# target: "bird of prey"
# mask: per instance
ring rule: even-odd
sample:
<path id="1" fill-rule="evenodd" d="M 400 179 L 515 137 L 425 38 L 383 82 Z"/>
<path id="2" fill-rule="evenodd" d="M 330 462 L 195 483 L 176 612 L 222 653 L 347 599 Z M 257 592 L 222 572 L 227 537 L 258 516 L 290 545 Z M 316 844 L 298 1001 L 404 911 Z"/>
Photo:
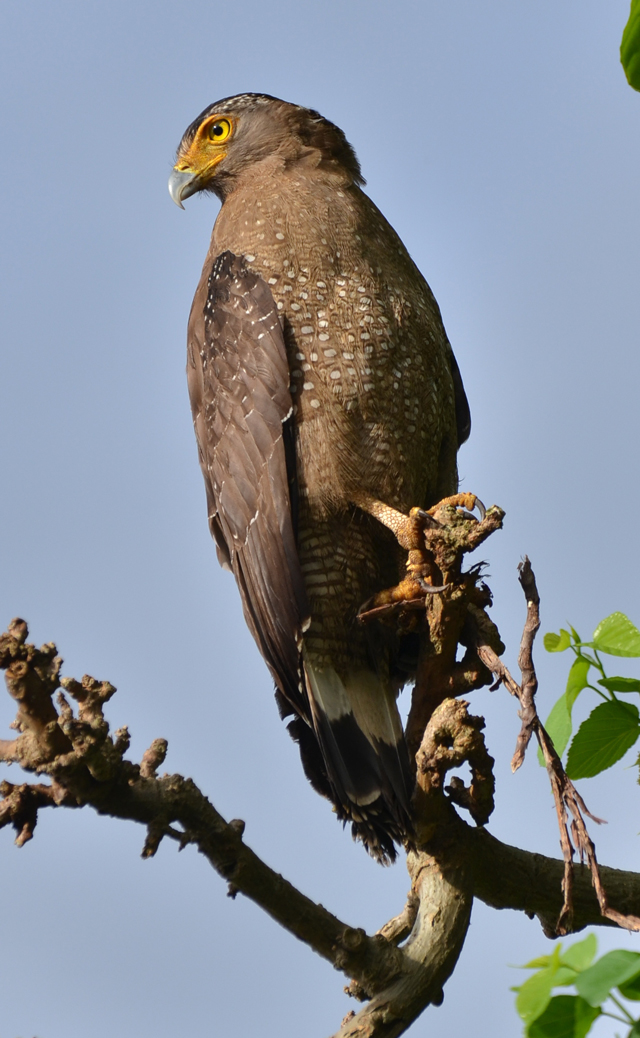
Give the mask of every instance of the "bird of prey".
<path id="1" fill-rule="evenodd" d="M 241 94 L 210 104 L 184 132 L 168 186 L 176 204 L 199 191 L 213 192 L 222 202 L 191 311 L 188 329 L 188 382 L 200 462 L 206 487 L 209 522 L 221 563 L 235 574 L 247 623 L 275 681 L 277 701 L 299 746 L 306 775 L 374 856 L 385 863 L 395 856 L 394 844 L 411 832 L 409 803 L 413 781 L 395 698 L 411 671 L 411 646 L 390 628 L 372 629 L 357 622 L 358 609 L 379 590 L 398 581 L 404 557 L 391 530 L 394 518 L 416 506 L 425 508 L 457 490 L 456 452 L 470 431 L 469 411 L 461 379 L 434 296 L 396 233 L 362 189 L 360 165 L 342 130 L 315 111 L 262 94 Z"/>

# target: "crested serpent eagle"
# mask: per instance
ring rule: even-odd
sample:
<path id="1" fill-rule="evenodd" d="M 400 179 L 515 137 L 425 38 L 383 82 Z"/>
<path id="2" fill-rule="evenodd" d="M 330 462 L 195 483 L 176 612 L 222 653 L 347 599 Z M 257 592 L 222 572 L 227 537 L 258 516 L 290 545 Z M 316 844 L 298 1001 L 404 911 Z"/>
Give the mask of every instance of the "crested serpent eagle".
<path id="1" fill-rule="evenodd" d="M 177 204 L 198 191 L 214 192 L 222 202 L 191 311 L 188 330 L 188 383 L 199 455 L 207 493 L 209 523 L 221 564 L 235 573 L 246 621 L 275 681 L 277 701 L 299 746 L 307 778 L 380 861 L 394 858 L 394 843 L 410 834 L 409 803 L 413 781 L 395 697 L 415 666 L 415 645 L 388 628 L 373 629 L 357 622 L 358 609 L 378 591 L 398 580 L 404 557 L 384 515 L 428 507 L 457 490 L 456 452 L 470 430 L 469 410 L 459 373 L 434 296 L 396 233 L 364 192 L 359 163 L 343 132 L 315 111 L 262 94 L 245 94 L 221 100 L 206 108 L 183 134 L 168 187 Z"/>

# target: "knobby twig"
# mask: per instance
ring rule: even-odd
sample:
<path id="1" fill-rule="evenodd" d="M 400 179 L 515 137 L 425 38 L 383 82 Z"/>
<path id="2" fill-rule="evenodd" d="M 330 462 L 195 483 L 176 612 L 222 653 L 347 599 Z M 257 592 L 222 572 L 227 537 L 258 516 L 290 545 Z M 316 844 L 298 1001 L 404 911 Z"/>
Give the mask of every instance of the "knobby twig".
<path id="1" fill-rule="evenodd" d="M 619 926 L 633 931 L 640 930 L 640 918 L 633 914 L 623 914 L 611 908 L 601 877 L 594 844 L 589 835 L 584 819 L 585 815 L 600 825 L 602 820 L 591 814 L 566 773 L 552 742 L 538 715 L 535 699 L 538 684 L 532 654 L 533 643 L 540 624 L 539 610 L 540 600 L 533 571 L 527 556 L 519 566 L 519 577 L 527 602 L 527 614 L 518 659 L 518 663 L 522 676 L 522 683 L 518 684 L 489 644 L 485 643 L 479 630 L 476 635 L 476 646 L 479 657 L 496 677 L 496 687 L 502 682 L 520 704 L 521 725 L 511 766 L 514 772 L 521 766 L 527 748 L 534 731 L 542 751 L 554 798 L 564 862 L 564 874 L 562 884 L 563 904 L 555 926 L 556 935 L 572 932 L 574 911 L 573 894 L 574 881 L 573 858 L 577 851 L 582 863 L 586 858 L 602 916 Z"/>
<path id="2" fill-rule="evenodd" d="M 485 825 L 493 811 L 495 785 L 493 773 L 494 760 L 487 752 L 482 732 L 485 725 L 483 717 L 468 715 L 466 701 L 448 698 L 437 707 L 428 725 L 416 758 L 417 768 L 417 786 L 414 802 L 419 846 L 426 845 L 442 819 L 445 802 L 439 794 L 448 792 L 450 801 L 468 810 L 477 825 Z M 466 762 L 472 771 L 469 788 L 457 777 L 452 778 L 450 786 L 444 787 L 446 773 Z M 428 805 L 435 799 L 436 812 Z"/>
<path id="3" fill-rule="evenodd" d="M 148 828 L 143 856 L 152 857 L 165 835 L 183 845 L 194 844 L 221 876 L 231 884 L 231 892 L 243 892 L 297 937 L 372 992 L 402 970 L 403 953 L 382 936 L 369 937 L 363 930 L 346 924 L 304 895 L 259 859 L 242 841 L 243 823 L 237 820 L 227 823 L 192 781 L 176 774 L 157 777 L 156 770 L 166 755 L 167 743 L 157 739 L 145 753 L 140 767 L 123 758 L 129 743 L 127 730 L 120 729 L 112 737 L 102 711 L 105 702 L 116 690 L 85 675 L 81 683 L 67 678 L 60 682 L 79 706 L 75 715 L 65 695 L 58 692 L 58 713 L 51 699 L 59 684 L 60 659 L 51 643 L 39 649 L 26 643 L 27 629 L 23 621 L 15 621 L 0 639 L 0 666 L 6 670 L 7 689 L 18 703 L 18 738 L 5 744 L 0 760 L 16 762 L 26 771 L 49 777 L 51 784 L 13 786 L 5 782 L 0 790 L 0 826 L 14 825 L 20 845 L 32 836 L 40 807 L 91 805 L 100 813 L 137 821 Z"/>
<path id="4" fill-rule="evenodd" d="M 536 724 L 537 712 L 535 700 L 538 684 L 533 658 L 533 644 L 540 625 L 539 607 L 540 599 L 534 575 L 529 560 L 526 556 L 524 560 L 518 567 L 520 584 L 524 592 L 527 604 L 527 613 L 517 661 L 522 677 L 519 701 L 520 705 L 521 728 L 511 766 L 514 772 L 521 766 Z"/>

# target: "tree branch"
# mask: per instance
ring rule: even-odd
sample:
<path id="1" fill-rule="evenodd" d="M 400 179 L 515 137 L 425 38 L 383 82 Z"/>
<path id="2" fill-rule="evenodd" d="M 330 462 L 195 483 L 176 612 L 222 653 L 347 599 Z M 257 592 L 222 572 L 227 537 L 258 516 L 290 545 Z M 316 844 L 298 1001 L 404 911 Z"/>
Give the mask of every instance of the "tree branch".
<path id="1" fill-rule="evenodd" d="M 446 771 L 464 759 L 471 760 L 473 778 L 464 803 L 480 819 L 488 815 L 491 797 L 490 762 L 481 737 L 482 719 L 468 716 L 465 702 L 448 699 L 437 709 L 428 726 L 417 758 L 418 784 L 414 805 L 419 847 L 407 856 L 412 885 L 406 913 L 372 936 L 344 922 L 306 896 L 266 864 L 242 841 L 244 822 L 225 820 L 191 780 L 178 775 L 156 776 L 168 749 L 165 740 L 155 740 L 139 766 L 123 758 L 130 742 L 125 728 L 111 735 L 102 708 L 115 691 L 113 685 L 85 676 L 81 682 L 63 678 L 60 683 L 77 704 L 76 714 L 63 693 L 58 693 L 58 711 L 51 698 L 58 685 L 60 662 L 53 644 L 38 649 L 26 643 L 26 625 L 13 626 L 0 640 L 0 665 L 7 670 L 7 687 L 18 703 L 18 737 L 0 747 L 0 759 L 17 762 L 27 771 L 48 777 L 51 784 L 1 784 L 0 826 L 13 824 L 20 845 L 32 837 L 40 808 L 89 805 L 102 814 L 135 821 L 148 828 L 143 856 L 152 856 L 165 835 L 183 845 L 194 844 L 229 885 L 231 897 L 241 892 L 353 981 L 348 990 L 357 998 L 370 1000 L 361 1012 L 346 1019 L 335 1038 L 394 1038 L 402 1033 L 427 1005 L 442 1000 L 442 986 L 454 968 L 466 934 L 474 895 L 496 908 L 513 908 L 538 916 L 549 933 L 562 903 L 562 862 L 501 844 L 481 828 L 470 827 L 458 816 L 444 788 Z M 620 913 L 637 912 L 640 906 L 640 875 L 601 869 L 609 898 Z M 587 870 L 573 865 L 575 928 L 604 922 Z M 24 709 L 25 690 L 32 690 L 29 709 Z"/>
<path id="2" fill-rule="evenodd" d="M 404 911 L 371 936 L 335 917 L 270 868 L 243 841 L 244 821 L 227 822 L 189 778 L 157 773 L 167 754 L 167 741 L 156 738 L 137 765 L 125 759 L 130 737 L 125 727 L 111 735 L 103 710 L 116 688 L 85 675 L 81 682 L 60 676 L 61 660 L 52 642 L 38 649 L 27 643 L 27 623 L 15 619 L 0 640 L 0 667 L 6 670 L 7 689 L 17 704 L 16 739 L 0 741 L 0 759 L 49 779 L 49 783 L 0 784 L 0 826 L 13 825 L 20 846 L 33 836 L 40 808 L 92 806 L 99 813 L 143 823 L 147 833 L 142 856 L 152 856 L 165 836 L 184 846 L 193 843 L 228 884 L 230 897 L 242 893 L 351 980 L 347 992 L 367 1004 L 358 1014 L 349 1013 L 334 1038 L 395 1038 L 403 1033 L 428 1004 L 440 1004 L 443 985 L 454 969 L 466 935 L 474 895 L 495 908 L 512 908 L 538 917 L 549 936 L 591 924 L 630 926 L 640 921 L 640 875 L 599 867 L 582 816 L 587 809 L 567 777 L 538 716 L 535 705 L 536 678 L 531 649 L 539 625 L 537 589 L 527 560 L 520 573 L 527 600 L 527 617 L 519 657 L 523 685 L 518 685 L 498 656 L 505 649 L 487 611 L 492 596 L 480 579 L 480 566 L 462 572 L 462 557 L 502 525 L 502 511 L 493 507 L 477 523 L 452 499 L 438 507 L 424 534 L 424 572 L 441 578 L 438 593 L 425 594 L 418 610 L 414 599 L 374 607 L 361 619 L 365 622 L 382 617 L 421 634 L 421 653 L 409 727 L 409 739 L 416 756 L 416 786 L 412 807 L 414 833 L 407 860 L 412 886 Z M 522 724 L 513 765 L 518 767 L 534 731 L 542 747 L 555 796 L 563 840 L 564 862 L 503 845 L 484 829 L 493 808 L 493 764 L 482 737 L 483 719 L 469 715 L 466 702 L 454 697 L 490 682 L 492 673 L 519 699 Z M 446 773 L 465 761 L 472 771 L 468 788 L 457 776 L 445 787 Z M 571 836 L 592 870 L 573 864 L 567 810 L 572 813 Z M 468 810 L 477 828 L 462 821 L 453 804 Z M 467 647 L 464 659 L 456 661 L 458 643 Z"/>
<path id="3" fill-rule="evenodd" d="M 506 908 L 523 911 L 530 917 L 537 916 L 547 937 L 557 937 L 556 923 L 563 904 L 562 884 L 565 868 L 563 861 L 502 843 L 485 830 L 465 826 L 464 840 L 473 863 L 473 878 L 474 894 L 489 906 L 498 909 Z M 606 926 L 619 926 L 616 920 L 603 917 L 588 866 L 573 863 L 572 867 L 573 889 L 573 933 L 591 925 Z M 624 916 L 640 914 L 640 874 L 600 865 L 600 875 L 610 900 Z"/>
<path id="4" fill-rule="evenodd" d="M 443 999 L 443 986 L 454 969 L 464 942 L 469 923 L 473 898 L 469 863 L 457 852 L 444 867 L 433 858 L 423 853 L 409 853 L 408 866 L 412 881 L 412 895 L 418 899 L 419 910 L 410 936 L 403 948 L 404 962 L 402 972 L 382 990 L 376 993 L 359 1013 L 349 1013 L 333 1038 L 395 1038 L 403 1033 L 429 1004 L 440 1005 Z M 358 995 L 350 985 L 349 992 Z"/>

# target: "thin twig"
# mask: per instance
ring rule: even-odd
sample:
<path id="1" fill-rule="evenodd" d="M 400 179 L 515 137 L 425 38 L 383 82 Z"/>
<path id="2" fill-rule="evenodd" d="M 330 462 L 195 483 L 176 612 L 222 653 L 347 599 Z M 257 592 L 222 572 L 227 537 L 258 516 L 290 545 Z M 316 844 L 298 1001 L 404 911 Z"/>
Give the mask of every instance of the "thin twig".
<path id="1" fill-rule="evenodd" d="M 477 651 L 480 659 L 518 700 L 520 704 L 521 725 L 511 766 L 514 772 L 521 766 L 531 735 L 535 733 L 543 755 L 554 798 L 564 862 L 563 903 L 556 925 L 556 932 L 560 934 L 571 932 L 573 920 L 573 856 L 577 852 L 582 862 L 587 861 L 602 916 L 626 929 L 640 931 L 640 918 L 634 915 L 624 915 L 609 907 L 606 892 L 602 883 L 594 844 L 589 835 L 584 819 L 584 814 L 600 825 L 604 822 L 588 810 L 582 798 L 567 775 L 551 740 L 538 715 L 535 700 L 538 683 L 532 655 L 533 642 L 540 625 L 539 610 L 540 600 L 530 560 L 526 556 L 519 567 L 519 579 L 527 600 L 527 616 L 522 637 L 518 661 L 522 676 L 522 684 L 518 684 L 493 649 L 482 641 L 481 630 L 477 629 Z"/>
<path id="2" fill-rule="evenodd" d="M 519 580 L 524 592 L 527 603 L 527 613 L 518 658 L 518 665 L 522 675 L 521 693 L 519 697 L 520 705 L 521 728 L 511 766 L 513 771 L 517 770 L 521 765 L 536 724 L 537 714 L 535 700 L 538 684 L 532 653 L 534 640 L 540 625 L 539 609 L 540 599 L 531 565 L 527 556 L 519 566 Z"/>
<path id="3" fill-rule="evenodd" d="M 383 936 L 391 943 L 397 945 L 407 938 L 411 932 L 415 923 L 419 907 L 419 899 L 413 890 L 409 890 L 406 903 L 401 913 L 391 919 L 376 932 Z"/>

